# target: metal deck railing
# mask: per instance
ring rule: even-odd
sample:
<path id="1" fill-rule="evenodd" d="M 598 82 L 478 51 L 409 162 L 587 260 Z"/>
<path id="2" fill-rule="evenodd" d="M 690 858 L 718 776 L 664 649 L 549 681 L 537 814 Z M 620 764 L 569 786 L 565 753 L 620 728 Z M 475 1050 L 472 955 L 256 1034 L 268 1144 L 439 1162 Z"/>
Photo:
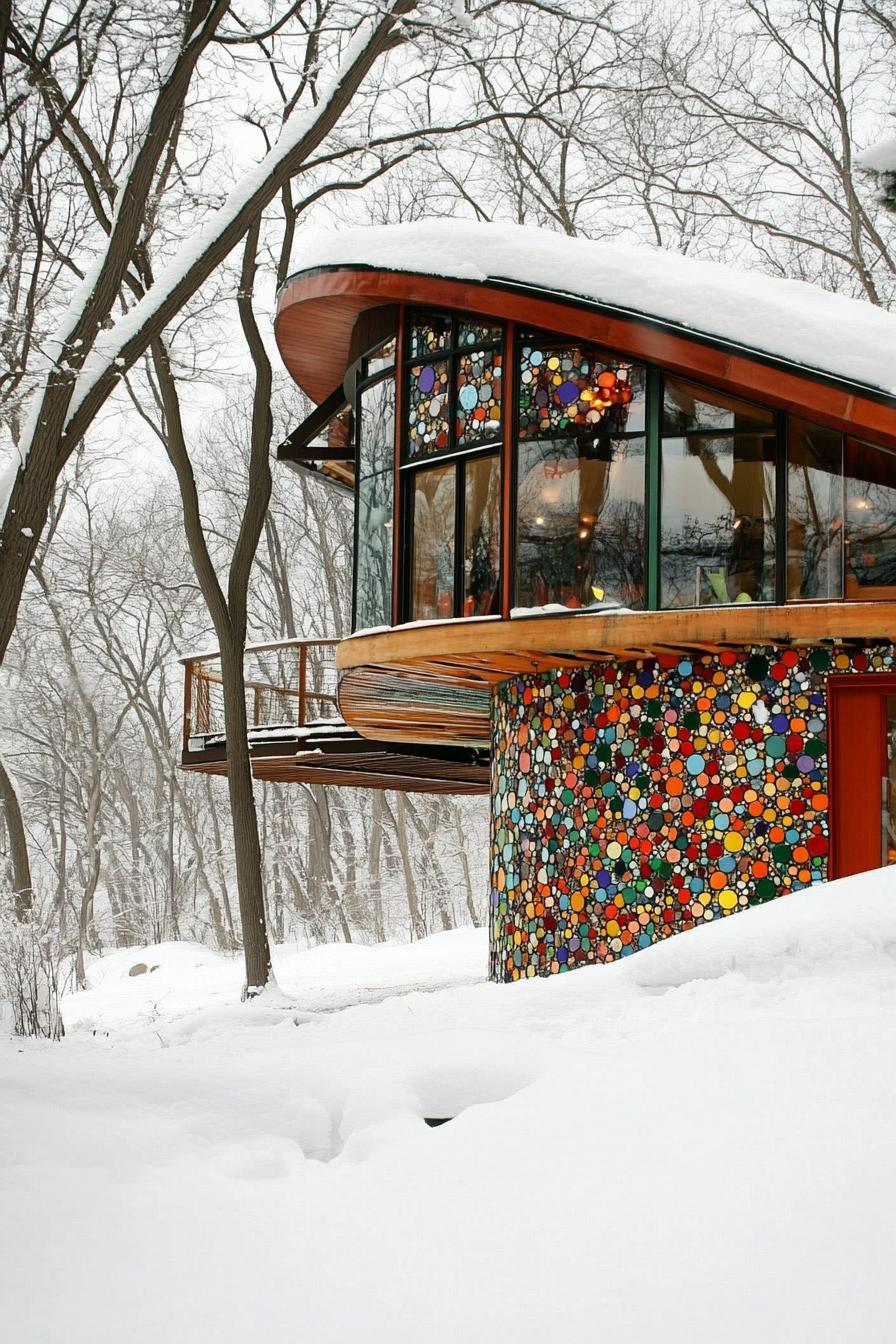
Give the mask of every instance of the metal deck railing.
<path id="1" fill-rule="evenodd" d="M 298 639 L 246 646 L 244 662 L 247 717 L 250 741 L 294 739 L 306 728 L 341 723 L 338 706 L 335 650 L 339 641 Z M 183 750 L 185 754 L 225 744 L 223 685 L 220 654 L 212 651 L 184 658 Z"/>

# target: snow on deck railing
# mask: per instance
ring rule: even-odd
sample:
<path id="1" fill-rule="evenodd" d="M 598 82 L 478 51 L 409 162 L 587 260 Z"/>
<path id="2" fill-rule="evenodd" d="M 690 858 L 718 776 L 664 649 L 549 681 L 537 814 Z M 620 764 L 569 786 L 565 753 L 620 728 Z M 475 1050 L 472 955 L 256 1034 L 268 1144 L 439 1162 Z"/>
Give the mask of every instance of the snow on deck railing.
<path id="1" fill-rule="evenodd" d="M 256 738 L 269 729 L 282 736 L 289 730 L 339 720 L 335 650 L 338 640 L 291 640 L 248 646 L 243 654 L 248 730 Z M 219 741 L 225 737 L 223 686 L 220 654 L 215 650 L 183 657 L 184 672 L 183 751 L 200 751 L 211 737 Z"/>

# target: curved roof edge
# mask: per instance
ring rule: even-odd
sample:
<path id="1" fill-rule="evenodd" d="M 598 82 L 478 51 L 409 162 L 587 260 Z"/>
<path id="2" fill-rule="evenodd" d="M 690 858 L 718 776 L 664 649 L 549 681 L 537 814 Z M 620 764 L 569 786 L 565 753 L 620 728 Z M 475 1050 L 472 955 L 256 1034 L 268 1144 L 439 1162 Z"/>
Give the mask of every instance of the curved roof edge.
<path id="1" fill-rule="evenodd" d="M 281 289 L 275 332 L 282 359 L 294 379 L 314 401 L 323 402 L 342 382 L 350 361 L 356 320 L 363 311 L 397 302 L 463 310 L 497 321 L 509 320 L 550 331 L 575 332 L 576 338 L 667 368 L 671 372 L 882 443 L 896 452 L 896 399 L 881 390 L 859 386 L 835 375 L 812 370 L 656 319 L 632 315 L 589 301 L 554 295 L 506 282 L 463 281 L 351 264 L 318 267 L 299 273 Z"/>
<path id="2" fill-rule="evenodd" d="M 327 271 L 384 271 L 525 291 L 577 306 L 582 304 L 643 323 L 657 324 L 695 340 L 712 342 L 754 358 L 768 359 L 887 399 L 896 399 L 896 316 L 870 304 L 829 292 L 803 281 L 780 279 L 646 246 L 595 242 L 526 226 L 434 219 L 410 224 L 360 228 L 332 234 L 315 229 L 300 237 L 304 265 L 287 280 L 280 293 L 280 306 L 297 280 Z"/>

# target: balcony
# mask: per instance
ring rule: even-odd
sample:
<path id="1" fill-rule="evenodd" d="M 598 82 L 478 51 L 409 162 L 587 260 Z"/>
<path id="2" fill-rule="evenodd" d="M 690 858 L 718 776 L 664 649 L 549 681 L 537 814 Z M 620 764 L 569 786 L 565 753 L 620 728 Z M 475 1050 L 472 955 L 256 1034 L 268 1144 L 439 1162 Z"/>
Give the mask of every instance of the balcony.
<path id="1" fill-rule="evenodd" d="M 253 777 L 264 782 L 322 784 L 436 793 L 472 794 L 488 792 L 488 754 L 476 749 L 392 744 L 364 737 L 346 724 L 340 713 L 336 661 L 337 640 L 291 640 L 247 646 L 244 665 L 249 748 Z M 227 755 L 221 658 L 217 650 L 184 657 L 184 698 L 181 765 L 186 770 L 225 776 Z"/>

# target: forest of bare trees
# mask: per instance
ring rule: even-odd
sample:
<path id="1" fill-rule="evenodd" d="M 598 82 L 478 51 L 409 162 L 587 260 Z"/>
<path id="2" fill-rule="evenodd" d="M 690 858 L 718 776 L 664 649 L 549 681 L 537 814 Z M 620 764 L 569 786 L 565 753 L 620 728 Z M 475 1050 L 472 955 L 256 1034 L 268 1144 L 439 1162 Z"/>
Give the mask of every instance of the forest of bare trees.
<path id="1" fill-rule="evenodd" d="M 266 939 L 248 957 L 247 985 L 265 984 L 269 941 L 408 938 L 484 917 L 486 802 L 249 783 L 247 753 L 234 753 L 229 782 L 179 773 L 181 653 L 214 644 L 230 660 L 229 736 L 245 737 L 242 650 L 247 640 L 346 633 L 351 573 L 352 503 L 320 483 L 270 465 L 272 448 L 308 409 L 279 369 L 270 334 L 276 288 L 300 260 L 303 228 L 455 215 L 524 223 L 595 239 L 627 239 L 814 283 L 886 307 L 896 298 L 896 229 L 860 152 L 891 132 L 896 10 L 889 0 L 734 0 L 724 4 L 630 0 L 572 7 L 547 0 L 161 0 L 25 0 L 0 19 L 0 498 L 0 971 L 26 1030 L 59 1031 L 36 989 L 61 975 L 83 985 L 89 956 L 107 947 L 191 938 L 231 952 L 244 946 L 248 912 L 266 911 Z"/>

